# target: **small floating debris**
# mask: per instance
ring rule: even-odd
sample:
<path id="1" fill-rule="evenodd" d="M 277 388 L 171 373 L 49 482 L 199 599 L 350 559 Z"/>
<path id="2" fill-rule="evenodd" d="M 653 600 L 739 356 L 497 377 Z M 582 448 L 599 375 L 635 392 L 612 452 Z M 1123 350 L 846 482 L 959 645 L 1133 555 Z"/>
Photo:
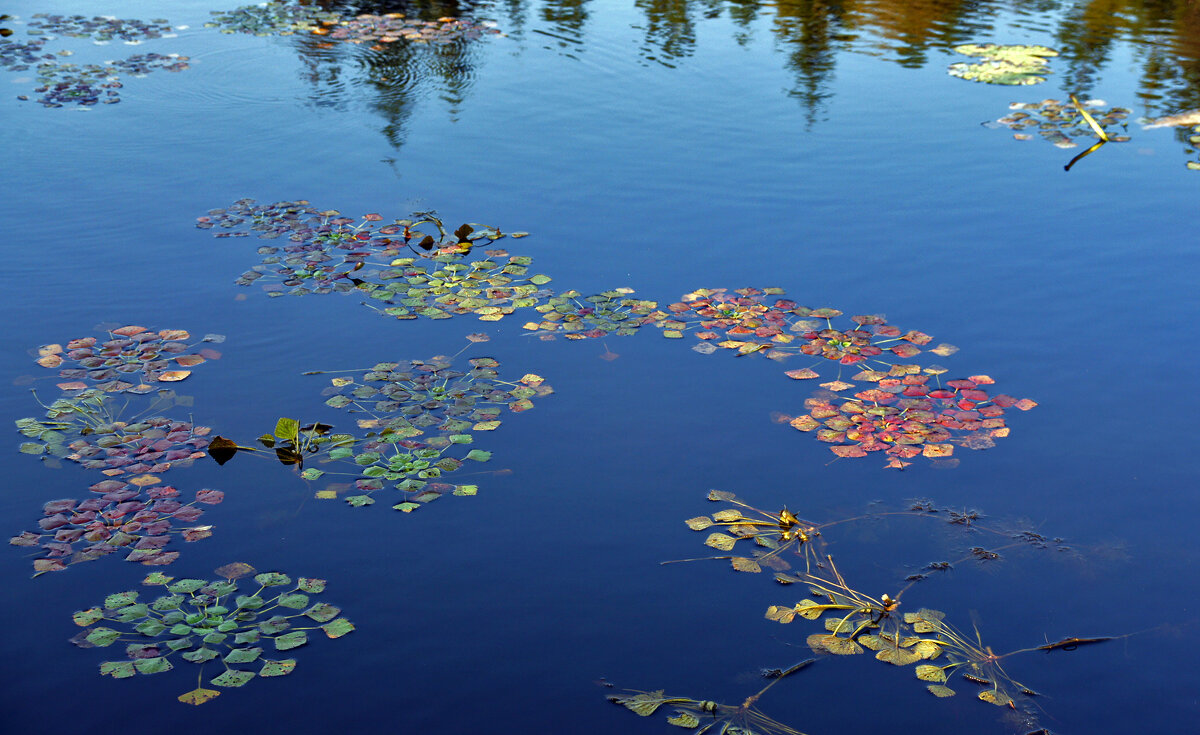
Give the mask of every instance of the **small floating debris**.
<path id="1" fill-rule="evenodd" d="M 1071 102 L 1054 99 L 1046 99 L 1039 102 L 1015 102 L 1009 105 L 1010 114 L 995 120 L 997 124 L 1007 127 L 1014 131 L 1014 138 L 1018 140 L 1032 140 L 1034 133 L 1060 148 L 1073 148 L 1078 146 L 1074 139 L 1080 136 L 1092 136 L 1095 132 L 1084 116 Z M 1081 102 L 1081 107 L 1087 111 L 1101 128 L 1106 130 L 1120 126 L 1124 128 L 1131 111 L 1128 107 L 1106 107 L 1104 101 L 1094 99 Z M 1109 142 L 1128 142 L 1130 136 L 1105 134 Z"/>

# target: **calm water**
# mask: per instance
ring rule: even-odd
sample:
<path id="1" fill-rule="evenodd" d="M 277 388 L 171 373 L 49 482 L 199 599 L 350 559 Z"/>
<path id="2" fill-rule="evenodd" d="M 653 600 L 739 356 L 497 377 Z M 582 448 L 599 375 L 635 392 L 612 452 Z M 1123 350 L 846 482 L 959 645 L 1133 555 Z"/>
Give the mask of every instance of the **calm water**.
<path id="1" fill-rule="evenodd" d="M 658 733 L 671 727 L 606 703 L 597 682 L 736 703 L 762 686 L 757 671 L 805 659 L 816 622 L 780 626 L 762 618 L 768 604 L 793 604 L 801 592 L 714 562 L 659 566 L 706 550 L 681 520 L 717 509 L 703 498 L 710 487 L 731 490 L 757 505 L 823 521 L 923 497 L 1065 538 L 1077 554 L 1017 550 L 987 567 L 966 563 L 907 592 L 904 608 L 936 607 L 967 630 L 974 610 L 986 643 L 1001 652 L 1073 636 L 1140 634 L 1094 647 L 1006 659 L 1008 673 L 1042 693 L 1039 725 L 1060 733 L 1191 732 L 1197 717 L 1198 602 L 1196 396 L 1186 377 L 1196 360 L 1199 171 L 1187 128 L 1142 130 L 1134 121 L 1200 107 L 1200 14 L 1193 3 L 821 2 L 503 2 L 418 8 L 428 17 L 459 13 L 493 21 L 506 33 L 433 52 L 320 47 L 315 39 L 222 35 L 204 26 L 211 4 L 11 2 L 5 11 L 27 19 L 39 10 L 167 19 L 188 28 L 136 48 L 60 38 L 81 63 L 148 51 L 189 55 L 191 69 L 126 80 L 121 103 L 80 112 L 15 100 L 32 89 L 31 72 L 0 71 L 5 226 L 0 411 L 9 421 L 40 413 L 22 376 L 42 374 L 28 350 L 88 334 L 99 321 L 224 334 L 223 359 L 200 367 L 178 390 L 194 397 L 193 420 L 245 442 L 271 429 L 279 415 L 346 424 L 346 415 L 323 405 L 326 379 L 300 374 L 459 352 L 469 331 L 491 335 L 467 354 L 499 358 L 503 376 L 537 372 L 557 391 L 478 444 L 495 452 L 475 498 L 448 498 L 410 515 L 313 499 L 311 488 L 284 467 L 243 457 L 222 468 L 207 460 L 169 475 L 179 488 L 220 487 L 227 499 L 206 514 L 215 536 L 187 546 L 168 574 L 197 577 L 230 560 L 330 581 L 327 595 L 358 627 L 351 636 L 298 648 L 296 673 L 230 690 L 199 709 L 176 703 L 196 669 L 120 681 L 96 675 L 105 651 L 74 648 L 71 613 L 138 584 L 148 569 L 111 557 L 31 580 L 27 548 L 0 554 L 5 593 L 0 691 L 6 733 L 150 726 L 191 733 L 223 730 Z M 991 374 L 1001 390 L 1040 403 L 1011 417 L 1012 435 L 944 470 L 920 460 L 903 472 L 884 471 L 878 458 L 835 461 L 824 444 L 770 420 L 772 412 L 798 414 L 810 388 L 781 375 L 801 363 L 700 354 L 647 328 L 633 338 L 547 342 L 522 334 L 520 313 L 498 322 L 384 320 L 344 295 L 270 299 L 231 281 L 258 261 L 255 239 L 212 239 L 193 219 L 243 196 L 266 202 L 300 198 L 353 215 L 435 209 L 447 222 L 478 221 L 533 234 L 505 247 L 534 257 L 534 270 L 585 294 L 622 285 L 666 305 L 698 287 L 780 286 L 801 303 L 887 317 L 962 348 L 943 362 L 957 375 Z M 935 700 L 909 670 L 858 657 L 829 657 L 777 685 L 760 703 L 771 716 L 811 735 L 848 732 L 1023 733 L 961 682 L 955 699 Z M 896 520 L 826 534 L 841 569 L 862 590 L 887 591 L 929 561 L 955 558 L 980 541 L 924 520 Z M 1071 93 L 1130 108 L 1129 143 L 1108 145 L 1064 172 L 1076 153 L 989 124 L 1016 103 Z M 73 465 L 54 470 L 19 452 L 12 432 L 0 513 L 13 534 L 34 527 L 46 500 L 83 496 L 96 474 Z M 1047 83 L 1032 88 L 972 84 L 945 75 L 956 44 L 988 41 L 1058 47 Z M 44 401 L 57 391 L 45 378 L 35 383 Z"/>

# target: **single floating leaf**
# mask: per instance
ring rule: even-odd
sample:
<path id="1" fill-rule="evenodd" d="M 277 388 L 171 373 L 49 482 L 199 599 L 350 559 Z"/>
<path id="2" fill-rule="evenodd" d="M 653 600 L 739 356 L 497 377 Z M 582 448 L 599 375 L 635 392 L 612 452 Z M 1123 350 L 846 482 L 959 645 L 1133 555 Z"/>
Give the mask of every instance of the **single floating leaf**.
<path id="1" fill-rule="evenodd" d="M 220 695 L 219 691 L 199 687 L 191 691 L 178 696 L 178 700 L 186 704 L 200 705 Z"/>

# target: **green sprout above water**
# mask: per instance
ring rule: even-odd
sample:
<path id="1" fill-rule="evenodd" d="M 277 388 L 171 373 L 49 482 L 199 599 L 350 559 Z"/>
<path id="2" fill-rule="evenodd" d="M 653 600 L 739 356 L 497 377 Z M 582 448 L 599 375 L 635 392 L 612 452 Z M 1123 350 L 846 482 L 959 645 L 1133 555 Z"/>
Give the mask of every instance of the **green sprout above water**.
<path id="1" fill-rule="evenodd" d="M 245 594 L 237 581 L 256 572 L 248 564 L 234 563 L 215 570 L 221 580 L 179 579 L 152 572 L 142 583 L 147 586 L 164 586 L 167 593 L 147 602 L 138 602 L 139 590 L 110 594 L 101 605 L 74 613 L 73 621 L 85 629 L 71 640 L 83 649 L 124 643 L 126 660 L 101 662 L 100 674 L 120 679 L 166 672 L 173 668 L 172 659 L 201 664 L 196 689 L 179 696 L 180 702 L 199 705 L 219 695 L 217 690 L 203 688 L 205 663 L 219 660 L 220 672 L 209 677 L 209 684 L 224 688 L 241 687 L 256 676 L 272 677 L 290 674 L 296 666 L 296 659 L 265 659 L 267 651 L 287 652 L 309 643 L 309 631 L 321 630 L 328 638 L 340 638 L 356 627 L 340 614 L 340 608 L 314 598 L 325 590 L 326 580 L 302 577 L 295 580 L 279 572 L 256 574 Z"/>

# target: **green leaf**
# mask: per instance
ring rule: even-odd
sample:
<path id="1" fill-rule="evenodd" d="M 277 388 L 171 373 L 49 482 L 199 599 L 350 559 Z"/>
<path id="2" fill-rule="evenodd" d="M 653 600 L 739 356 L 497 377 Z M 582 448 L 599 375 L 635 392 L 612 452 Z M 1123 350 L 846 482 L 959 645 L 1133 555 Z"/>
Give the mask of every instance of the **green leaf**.
<path id="1" fill-rule="evenodd" d="M 112 594 L 107 597 L 104 602 L 105 609 L 118 609 L 133 604 L 139 594 L 135 591 L 128 591 L 119 593 Z"/>
<path id="2" fill-rule="evenodd" d="M 298 630 L 278 636 L 273 639 L 276 649 L 281 651 L 288 650 L 307 644 L 307 635 L 306 631 Z"/>
<path id="3" fill-rule="evenodd" d="M 168 671 L 173 668 L 172 664 L 164 657 L 156 657 L 154 658 L 140 659 L 134 662 L 134 666 L 139 673 L 148 675 Z"/>
<path id="4" fill-rule="evenodd" d="M 354 630 L 355 626 L 351 622 L 344 618 L 340 618 L 321 626 L 329 638 L 338 638 Z"/>
<path id="5" fill-rule="evenodd" d="M 203 642 L 212 645 L 219 645 L 225 641 L 229 636 L 226 633 L 214 632 L 209 633 L 202 638 Z"/>
<path id="6" fill-rule="evenodd" d="M 399 510 L 403 512 L 408 513 L 420 507 L 420 504 L 406 501 L 397 504 L 393 506 L 393 509 Z"/>
<path id="7" fill-rule="evenodd" d="M 183 653 L 182 656 L 184 659 L 194 663 L 202 663 L 216 658 L 220 655 L 217 651 L 202 646 L 201 648 Z"/>
<path id="8" fill-rule="evenodd" d="M 98 608 L 92 608 L 82 611 L 78 611 L 73 614 L 73 620 L 77 626 L 85 627 L 94 623 L 103 618 L 103 612 Z"/>
<path id="9" fill-rule="evenodd" d="M 167 642 L 166 645 L 173 651 L 178 651 L 188 649 L 193 645 L 191 637 L 185 637 L 183 638 L 178 638 Z"/>
<path id="10" fill-rule="evenodd" d="M 153 637 L 157 636 L 168 628 L 156 619 L 148 619 L 134 627 L 136 631 L 146 636 Z"/>
<path id="11" fill-rule="evenodd" d="M 234 642 L 236 645 L 240 645 L 257 642 L 261 636 L 259 629 L 241 631 L 235 635 Z"/>
<path id="12" fill-rule="evenodd" d="M 368 495 L 357 495 L 355 496 L 349 496 L 345 498 L 346 502 L 347 502 L 354 507 L 360 507 L 372 504 L 376 501 Z"/>
<path id="13" fill-rule="evenodd" d="M 198 590 L 207 583 L 205 580 L 195 579 L 182 579 L 167 586 L 168 591 L 178 594 L 185 594 L 192 593 Z"/>
<path id="14" fill-rule="evenodd" d="M 466 459 L 482 462 L 488 461 L 491 458 L 492 452 L 474 449 L 466 455 Z"/>
<path id="15" fill-rule="evenodd" d="M 455 487 L 453 494 L 457 496 L 473 496 L 477 494 L 479 488 L 475 485 L 460 485 Z"/>
<path id="16" fill-rule="evenodd" d="M 158 611 L 177 610 L 183 602 L 185 598 L 180 595 L 158 597 L 151 605 L 152 609 Z"/>
<path id="17" fill-rule="evenodd" d="M 46 447 L 42 444 L 30 442 L 20 443 L 19 450 L 21 453 L 35 455 L 40 455 L 45 451 Z"/>
<path id="18" fill-rule="evenodd" d="M 326 580 L 314 578 L 306 578 L 300 577 L 297 582 L 299 589 L 307 593 L 318 594 L 324 591 L 326 584 Z"/>
<path id="19" fill-rule="evenodd" d="M 316 468 L 308 468 L 300 473 L 302 478 L 306 480 L 317 480 L 326 473 Z"/>
<path id="20" fill-rule="evenodd" d="M 320 623 L 324 623 L 336 617 L 340 612 L 339 608 L 327 603 L 318 603 L 303 612 L 303 614 Z"/>
<path id="21" fill-rule="evenodd" d="M 259 670 L 259 676 L 264 677 L 281 676 L 289 674 L 294 670 L 296 663 L 296 659 L 289 659 L 277 661 L 263 659 L 263 667 Z"/>
<path id="22" fill-rule="evenodd" d="M 172 626 L 169 631 L 173 635 L 182 636 L 189 635 L 194 630 L 190 626 L 184 623 L 179 623 Z"/>
<path id="23" fill-rule="evenodd" d="M 160 572 L 152 572 L 142 582 L 142 584 L 148 586 L 165 585 L 174 579 L 174 577 L 168 576 Z"/>
<path id="24" fill-rule="evenodd" d="M 294 442 L 298 440 L 299 432 L 299 424 L 297 420 L 288 418 L 280 418 L 277 422 L 274 433 L 277 438 L 282 441 L 290 441 Z"/>
<path id="25" fill-rule="evenodd" d="M 291 578 L 284 574 L 276 572 L 259 573 L 254 578 L 257 583 L 266 587 L 286 585 L 291 584 Z"/>
<path id="26" fill-rule="evenodd" d="M 255 596 L 239 595 L 235 600 L 237 608 L 245 610 L 256 610 L 267 604 L 265 599 L 256 595 Z"/>
<path id="27" fill-rule="evenodd" d="M 212 679 L 211 684 L 223 687 L 239 687 L 245 684 L 255 676 L 255 672 L 236 670 L 227 670 L 219 676 Z"/>
<path id="28" fill-rule="evenodd" d="M 262 634 L 270 636 L 281 632 L 290 627 L 290 623 L 284 616 L 276 616 L 260 623 L 258 627 Z"/>
<path id="29" fill-rule="evenodd" d="M 278 598 L 277 603 L 280 606 L 292 609 L 302 609 L 308 605 L 309 596 L 299 593 L 295 593 L 282 596 Z"/>
<path id="30" fill-rule="evenodd" d="M 353 457 L 354 455 L 352 448 L 346 447 L 337 447 L 329 451 L 329 457 L 332 459 L 344 459 Z"/>
<path id="31" fill-rule="evenodd" d="M 473 442 L 473 438 L 472 435 L 466 434 L 453 434 L 449 436 L 450 442 L 456 444 L 469 444 Z"/>
<path id="32" fill-rule="evenodd" d="M 104 662 L 100 664 L 100 671 L 101 675 L 111 676 L 118 679 L 133 677 L 136 673 L 133 661 L 124 661 L 120 662 Z"/>
<path id="33" fill-rule="evenodd" d="M 260 647 L 254 647 L 252 648 L 245 648 L 235 649 L 225 656 L 223 660 L 225 664 L 230 664 L 249 663 L 257 660 L 264 650 Z"/>
<path id="34" fill-rule="evenodd" d="M 86 640 L 94 646 L 103 647 L 109 646 L 116 641 L 120 634 L 118 631 L 104 627 L 99 627 L 94 629 L 86 636 Z"/>
<path id="35" fill-rule="evenodd" d="M 121 608 L 117 611 L 116 619 L 121 622 L 131 622 L 147 616 L 149 612 L 148 606 L 143 603 L 139 603 Z"/>

